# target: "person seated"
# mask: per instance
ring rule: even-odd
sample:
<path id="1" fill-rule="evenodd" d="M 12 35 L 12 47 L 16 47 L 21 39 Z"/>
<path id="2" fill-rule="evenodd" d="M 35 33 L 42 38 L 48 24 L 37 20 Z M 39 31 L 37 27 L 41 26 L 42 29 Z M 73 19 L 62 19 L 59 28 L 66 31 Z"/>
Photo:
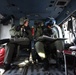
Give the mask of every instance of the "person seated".
<path id="1" fill-rule="evenodd" d="M 35 23 L 36 29 L 35 29 L 35 36 L 34 36 L 36 40 L 37 40 L 39 37 L 42 36 L 43 33 L 43 29 L 42 28 L 43 27 L 43 23 L 42 22 L 37 22 L 37 23 Z M 43 45 L 42 42 L 38 41 L 35 43 L 35 49 L 36 49 L 36 51 L 38 54 L 43 59 L 45 58 L 44 49 L 43 49 L 44 47 Z M 41 51 L 39 51 L 40 49 Z M 42 51 L 42 52 L 41 51 Z"/>
<path id="2" fill-rule="evenodd" d="M 25 38 L 25 37 L 30 40 L 31 40 L 32 36 L 31 32 L 31 28 L 29 26 L 29 19 L 27 18 L 25 18 L 23 25 L 15 26 L 14 27 L 10 29 L 10 31 L 12 38 L 17 38 L 15 39 L 19 38 L 23 38 L 21 37 Z M 12 64 L 13 58 L 14 56 L 15 58 L 17 51 L 18 47 L 18 43 L 16 43 L 8 42 L 6 46 L 7 48 L 6 47 L 6 52 L 4 60 L 5 70 L 8 70 L 10 67 L 11 62 Z M 25 42 L 24 45 L 26 45 Z M 20 43 L 20 45 L 21 45 L 21 44 Z M 22 43 L 22 45 L 23 45 L 23 44 Z"/>
<path id="3" fill-rule="evenodd" d="M 50 21 L 47 20 L 47 18 L 45 22 L 45 26 L 43 27 L 43 29 L 38 25 L 38 28 L 36 29 L 36 35 L 35 35 L 37 39 L 41 36 L 45 35 L 51 37 L 52 34 L 54 34 L 52 33 L 52 29 L 51 29 Z M 44 50 L 44 42 L 43 41 L 38 41 L 35 43 L 35 48 L 36 48 L 36 50 L 39 56 L 41 57 L 42 59 L 45 59 L 46 58 L 46 55 L 45 55 L 45 50 Z M 39 30 L 41 30 L 39 31 Z M 48 21 L 48 22 L 47 22 Z M 41 32 L 40 32 L 41 31 Z"/>
<path id="4" fill-rule="evenodd" d="M 47 56 L 46 56 L 46 52 L 45 52 L 45 44 L 44 44 L 45 42 L 39 40 L 35 42 L 35 48 L 38 55 L 37 59 L 38 58 L 38 62 L 42 62 L 44 64 L 43 66 L 44 66 L 44 68 L 46 68 L 46 70 L 48 70 L 48 68 L 47 69 L 45 65 L 48 64 Z M 38 39 L 40 37 L 44 35 L 43 31 L 44 31 L 45 27 L 44 27 L 44 24 L 41 22 L 40 23 L 37 23 L 37 25 L 36 24 L 35 39 Z M 47 64 L 45 60 L 47 60 Z M 48 65 L 47 66 L 48 66 Z"/>
<path id="5" fill-rule="evenodd" d="M 40 45 L 42 44 L 38 41 L 37 42 L 38 37 L 42 36 L 43 30 L 43 26 L 44 28 L 43 23 L 42 21 L 35 21 L 34 26 L 35 24 L 35 29 L 34 27 L 35 31 L 34 37 L 35 41 L 35 49 L 33 54 L 35 63 L 37 58 L 39 63 L 40 62 L 42 61 L 40 57 L 39 56 L 38 52 L 38 48 L 40 49 L 41 47 L 39 48 Z M 39 45 L 39 43 L 40 43 L 40 44 Z M 43 57 L 42 56 L 42 58 L 43 58 Z"/>
<path id="6" fill-rule="evenodd" d="M 11 37 L 16 37 L 14 38 L 19 37 L 29 37 L 27 38 L 32 39 L 31 36 L 32 38 L 31 28 L 29 26 L 29 19 L 27 18 L 25 18 L 23 25 L 20 25 L 14 26 L 10 29 L 10 33 Z"/>
<path id="7" fill-rule="evenodd" d="M 35 44 L 35 48 L 37 53 L 41 58 L 44 62 L 44 69 L 47 70 L 49 69 L 49 59 L 48 61 L 49 57 L 50 54 L 54 55 L 54 53 L 56 53 L 57 48 L 59 50 L 60 48 L 62 51 L 62 48 L 61 48 L 57 45 L 59 42 L 60 41 L 55 42 L 57 41 L 53 42 L 52 42 L 44 40 L 45 41 L 37 41 Z M 56 21 L 52 18 L 46 18 L 45 25 L 43 29 L 42 34 L 39 36 L 43 36 L 43 35 L 53 38 L 62 38 L 62 35 L 60 27 L 56 25 Z M 62 45 L 61 42 L 60 44 Z M 58 30 L 57 31 L 57 29 L 58 29 Z"/>

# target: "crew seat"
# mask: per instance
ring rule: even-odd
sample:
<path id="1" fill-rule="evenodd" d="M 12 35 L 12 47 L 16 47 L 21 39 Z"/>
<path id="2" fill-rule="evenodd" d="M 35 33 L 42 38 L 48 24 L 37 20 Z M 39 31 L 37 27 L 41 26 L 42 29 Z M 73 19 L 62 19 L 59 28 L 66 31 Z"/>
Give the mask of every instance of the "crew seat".
<path id="1" fill-rule="evenodd" d="M 11 38 L 10 40 L 11 44 L 8 48 L 8 44 L 7 42 L 6 48 L 6 55 L 8 55 L 8 50 L 7 49 L 12 49 L 10 50 L 15 49 L 13 53 L 13 55 L 12 57 L 9 53 L 10 58 L 11 57 L 10 61 L 9 61 L 11 66 L 10 67 L 16 66 L 23 67 L 27 64 L 28 64 L 29 60 L 30 52 L 31 49 L 29 48 L 31 47 L 30 44 L 30 40 L 27 38 Z M 6 56 L 5 59 L 4 63 L 7 64 L 8 59 L 7 58 Z M 8 68 L 7 65 L 4 66 Z M 13 47 L 15 48 L 10 48 Z M 13 46 L 12 47 L 12 45 L 13 45 Z M 11 62 L 11 60 L 12 60 L 12 61 Z"/>
<path id="2" fill-rule="evenodd" d="M 14 56 L 12 64 L 20 66 L 25 66 L 26 64 L 27 62 L 28 64 L 30 54 L 31 46 L 30 42 L 28 38 L 27 39 L 23 38 L 21 38 L 20 43 L 18 40 L 18 44 L 16 39 L 16 42 L 18 46 L 17 47 L 17 52 L 15 54 L 17 55 Z M 25 39 L 25 40 L 24 41 L 24 39 Z M 26 60 L 27 60 L 27 61 L 26 62 Z"/>

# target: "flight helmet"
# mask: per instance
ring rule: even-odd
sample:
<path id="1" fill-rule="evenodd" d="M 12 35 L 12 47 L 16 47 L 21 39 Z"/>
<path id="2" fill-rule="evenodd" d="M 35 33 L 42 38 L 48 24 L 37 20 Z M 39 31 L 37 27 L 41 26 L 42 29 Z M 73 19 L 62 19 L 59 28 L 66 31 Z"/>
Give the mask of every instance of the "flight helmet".
<path id="1" fill-rule="evenodd" d="M 51 26 L 56 24 L 56 22 L 54 18 L 47 17 L 49 18 L 46 18 L 45 22 L 45 26 L 49 26 L 47 25 Z"/>

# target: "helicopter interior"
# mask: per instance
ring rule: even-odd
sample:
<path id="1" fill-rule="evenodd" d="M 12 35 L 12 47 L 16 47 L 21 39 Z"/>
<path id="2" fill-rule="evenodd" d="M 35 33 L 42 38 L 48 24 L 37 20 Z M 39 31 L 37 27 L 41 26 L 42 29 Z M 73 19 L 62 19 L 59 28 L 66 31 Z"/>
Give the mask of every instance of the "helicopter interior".
<path id="1" fill-rule="evenodd" d="M 54 17 L 56 20 L 58 25 L 60 22 L 61 22 L 67 17 L 75 11 L 76 10 L 72 7 L 76 5 L 72 4 L 76 1 L 68 0 L 51 0 L 45 1 L 47 0 L 41 1 L 43 0 L 35 1 L 36 0 L 32 1 L 28 0 L 30 1 L 21 0 L 23 1 L 17 0 L 19 1 L 12 0 L 14 1 L 8 0 L 2 0 L 0 6 L 1 21 L 3 19 L 6 19 L 4 18 L 9 17 L 9 18 L 7 18 L 7 20 L 4 20 L 4 22 L 3 23 L 8 20 L 9 19 L 11 18 L 10 17 L 11 16 L 13 16 L 15 19 L 16 20 L 20 19 L 21 17 L 25 17 L 25 16 L 29 18 L 31 20 L 36 20 L 36 19 L 40 20 L 44 19 L 48 17 Z"/>
<path id="2" fill-rule="evenodd" d="M 55 18 L 56 22 L 56 23 L 60 28 L 61 26 L 62 33 L 63 34 L 59 34 L 59 29 L 58 32 L 55 33 L 57 33 L 61 36 L 62 35 L 62 38 L 67 38 L 67 40 L 64 39 L 64 49 L 67 50 L 72 46 L 75 46 L 76 42 L 75 40 L 76 34 L 75 35 L 76 29 L 76 25 L 75 27 L 76 21 L 76 3 L 75 5 L 76 1 L 74 0 L 21 0 L 23 1 L 19 0 L 0 0 L 0 38 L 2 42 L 2 39 L 6 39 L 8 41 L 3 41 L 3 43 L 9 41 L 8 38 L 9 38 L 12 43 L 11 34 L 10 36 L 9 31 L 13 25 L 18 25 L 22 24 L 23 20 L 21 20 L 25 17 L 29 18 L 30 22 L 30 24 L 29 22 L 30 27 L 34 26 L 34 22 L 37 21 L 46 21 L 44 20 L 48 17 L 52 17 Z M 53 59 L 54 57 L 56 67 L 61 68 L 61 66 L 65 64 L 66 65 L 66 61 L 64 59 L 65 57 L 64 56 L 67 55 L 67 59 L 68 63 L 69 64 L 73 66 L 73 62 L 69 63 L 71 61 L 73 61 L 74 57 L 71 56 L 71 53 L 69 56 L 65 51 L 63 56 L 63 53 L 63 52 L 56 51 L 55 55 L 53 51 Z M 27 44 L 26 47 L 26 51 L 24 50 L 25 48 L 24 46 L 22 46 L 22 50 L 23 49 L 20 54 L 23 54 L 19 57 L 22 57 L 19 62 L 15 62 L 14 61 L 13 66 L 14 68 L 15 64 L 17 64 L 21 67 L 22 67 L 24 66 L 19 63 L 22 62 L 25 58 L 24 58 L 25 56 L 28 57 L 29 55 L 29 47 Z M 66 71 L 65 70 L 65 75 L 68 75 L 67 72 L 66 66 L 63 67 Z M 62 45 L 62 42 L 60 41 L 58 41 L 58 47 Z M 17 53 L 21 48 L 19 48 L 21 43 L 18 42 L 18 48 Z M 12 41 L 15 43 L 16 41 L 16 44 L 18 39 L 16 39 Z M 28 66 L 28 61 L 26 61 L 25 62 Z M 60 56 L 58 57 L 57 55 L 56 57 L 56 53 Z M 19 53 L 18 52 L 16 56 L 18 56 Z M 6 45 L 6 44 L 2 44 L 3 45 L 7 46 Z M 31 61 L 32 61 L 31 57 L 30 60 Z M 7 35 L 6 33 L 7 30 Z M 40 61 L 39 64 L 41 63 Z M 53 38 L 52 40 L 54 40 Z M 27 58 L 25 59 L 29 59 Z M 69 59 L 70 57 L 70 61 Z M 37 60 L 36 62 L 38 62 Z M 34 63 L 33 61 L 32 63 Z M 6 75 L 8 75 L 7 73 Z M 29 75 L 28 73 L 27 75 Z M 73 75 L 72 73 L 71 75 Z M 1 42 L 0 43 L 1 45 Z M 15 59 L 15 56 L 14 57 Z M 54 65 L 54 62 L 53 63 Z"/>

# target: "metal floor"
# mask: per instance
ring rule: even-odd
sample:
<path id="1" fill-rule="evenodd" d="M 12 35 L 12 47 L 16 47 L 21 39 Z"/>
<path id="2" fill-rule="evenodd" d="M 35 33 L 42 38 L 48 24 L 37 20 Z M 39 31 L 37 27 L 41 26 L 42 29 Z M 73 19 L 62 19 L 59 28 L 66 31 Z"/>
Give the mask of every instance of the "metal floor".
<path id="1" fill-rule="evenodd" d="M 4 74 L 2 75 L 65 75 L 65 72 L 61 70 L 59 70 L 56 68 L 52 66 L 52 68 L 51 66 L 49 71 L 42 71 L 42 67 L 41 69 L 38 65 L 34 66 L 36 65 L 32 66 L 29 66 L 27 71 L 26 72 L 26 68 L 17 68 L 13 70 L 13 69 L 8 71 Z M 73 72 L 73 70 L 68 70 L 68 75 L 74 75 Z"/>
<path id="2" fill-rule="evenodd" d="M 65 75 L 65 72 L 62 70 L 58 70 L 58 69 L 54 67 L 50 67 L 50 70 L 48 71 L 43 71 L 42 68 L 39 68 L 38 70 L 38 66 L 34 66 L 33 68 L 29 67 L 29 69 L 27 73 L 27 75 Z M 73 72 L 73 70 L 68 70 L 68 75 L 74 75 Z"/>
<path id="3" fill-rule="evenodd" d="M 65 75 L 65 70 L 64 72 L 63 68 L 58 69 L 57 67 L 56 69 L 56 64 L 50 64 L 49 67 L 50 65 L 49 71 L 43 71 L 43 68 L 42 63 L 38 64 L 33 64 L 29 63 L 29 65 L 25 67 L 21 68 L 17 67 L 11 69 L 5 72 L 3 75 Z M 69 68 L 68 71 L 68 75 L 74 75 L 73 72 L 73 70 Z M 52 61 L 49 62 L 51 63 L 56 63 L 56 62 L 52 60 Z M 64 67 L 63 65 L 62 67 Z M 1 73 L 1 70 L 0 72 Z M 0 74 L 1 75 L 3 74 Z"/>

